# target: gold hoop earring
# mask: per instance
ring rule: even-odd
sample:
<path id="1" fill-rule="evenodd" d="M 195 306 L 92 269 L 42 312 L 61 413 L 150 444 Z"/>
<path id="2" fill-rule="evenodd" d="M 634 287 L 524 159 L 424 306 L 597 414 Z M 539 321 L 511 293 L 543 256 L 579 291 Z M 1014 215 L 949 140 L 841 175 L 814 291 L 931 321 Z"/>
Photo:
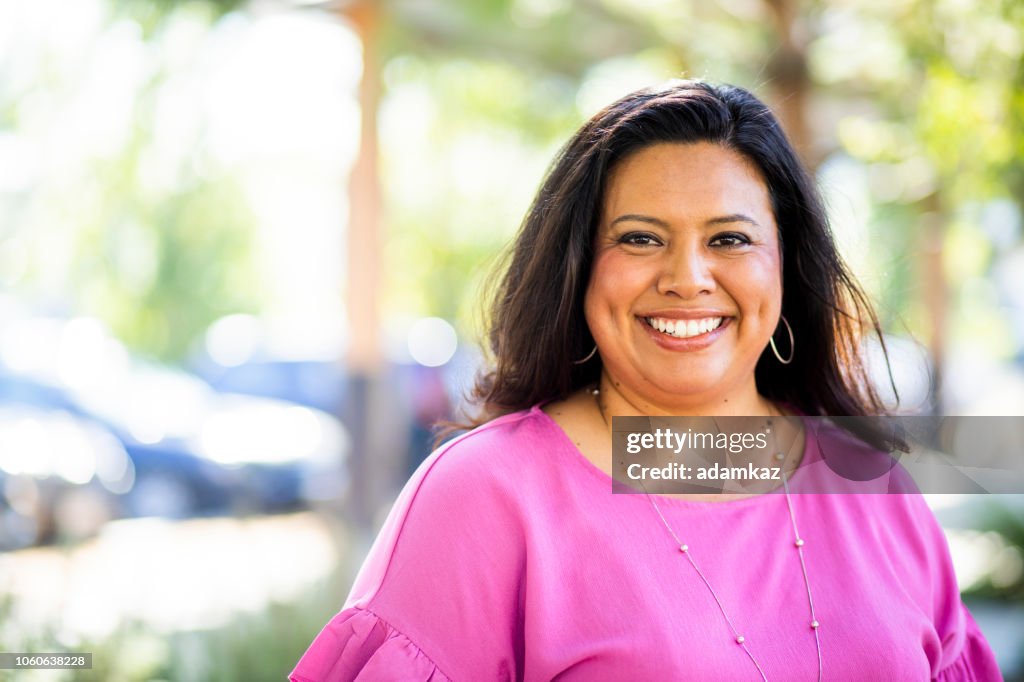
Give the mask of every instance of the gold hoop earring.
<path id="1" fill-rule="evenodd" d="M 779 352 L 774 339 L 774 331 L 769 340 L 770 346 L 774 354 L 780 363 L 786 365 L 790 364 L 794 358 L 795 354 L 795 346 L 793 330 L 784 315 L 780 315 L 781 320 L 785 325 L 788 332 L 790 343 L 790 347 L 791 351 L 788 359 L 784 359 Z"/>
<path id="2" fill-rule="evenodd" d="M 593 349 L 587 356 L 582 359 L 577 361 L 573 361 L 573 365 L 579 365 L 583 364 L 587 362 L 596 354 L 597 350 L 596 343 Z"/>

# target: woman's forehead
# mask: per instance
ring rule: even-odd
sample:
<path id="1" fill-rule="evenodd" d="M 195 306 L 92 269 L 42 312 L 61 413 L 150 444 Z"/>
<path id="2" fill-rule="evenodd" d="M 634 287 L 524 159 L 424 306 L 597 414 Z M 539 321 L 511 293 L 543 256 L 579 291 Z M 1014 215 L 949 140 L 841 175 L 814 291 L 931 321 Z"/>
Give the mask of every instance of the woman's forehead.
<path id="1" fill-rule="evenodd" d="M 742 155 L 729 148 L 710 143 L 681 144 L 665 143 L 646 147 L 623 159 L 610 174 L 605 189 L 602 208 L 605 223 L 624 213 L 655 213 L 666 222 L 741 213 L 751 215 L 760 222 L 766 222 L 773 218 L 769 191 L 756 167 Z"/>

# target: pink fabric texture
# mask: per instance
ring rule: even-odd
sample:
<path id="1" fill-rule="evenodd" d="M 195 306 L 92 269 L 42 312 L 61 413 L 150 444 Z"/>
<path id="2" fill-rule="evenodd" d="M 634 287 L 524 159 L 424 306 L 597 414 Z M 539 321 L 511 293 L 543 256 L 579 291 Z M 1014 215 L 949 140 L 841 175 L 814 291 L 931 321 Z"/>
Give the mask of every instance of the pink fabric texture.
<path id="1" fill-rule="evenodd" d="M 327 624 L 291 673 L 293 682 L 365 680 L 757 680 L 760 675 L 733 637 L 708 590 L 680 552 L 644 495 L 611 494 L 612 479 L 585 459 L 555 422 L 537 407 L 492 421 L 439 449 L 426 460 L 401 493 L 358 576 L 342 611 Z M 815 476 L 828 476 L 816 438 L 808 437 L 803 463 L 790 482 L 818 619 L 826 680 L 1002 680 L 991 650 L 959 596 L 944 535 L 919 494 L 799 494 Z M 684 540 L 769 680 L 817 680 L 817 656 L 805 589 L 784 495 L 769 494 L 727 502 L 703 503 L 661 497 L 658 502 L 669 523 Z"/>

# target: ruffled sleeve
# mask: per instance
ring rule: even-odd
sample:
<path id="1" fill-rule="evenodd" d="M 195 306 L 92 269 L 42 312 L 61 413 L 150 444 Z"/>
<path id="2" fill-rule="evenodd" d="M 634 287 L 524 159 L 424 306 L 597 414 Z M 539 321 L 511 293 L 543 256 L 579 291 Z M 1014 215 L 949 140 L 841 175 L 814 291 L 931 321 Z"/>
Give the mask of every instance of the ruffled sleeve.
<path id="1" fill-rule="evenodd" d="M 349 608 L 336 615 L 318 635 L 289 677 L 290 682 L 370 682 L 398 680 L 413 682 L 450 682 L 450 678 L 441 672 L 430 658 L 402 633 L 368 610 L 357 608 Z"/>
<path id="2" fill-rule="evenodd" d="M 963 633 L 958 654 L 953 661 L 940 670 L 935 679 L 939 682 L 1001 682 L 1003 678 L 999 670 L 994 654 L 967 608 L 961 605 L 963 627 L 958 634 Z"/>
<path id="3" fill-rule="evenodd" d="M 912 562 L 910 576 L 915 576 L 911 585 L 925 589 L 922 599 L 924 610 L 930 615 L 934 631 L 925 644 L 925 651 L 932 663 L 931 678 L 943 682 L 998 682 L 1003 680 L 994 653 L 961 598 L 945 534 L 921 495 L 887 495 L 890 500 L 907 505 L 907 511 L 916 531 L 901 547 L 903 554 Z"/>
<path id="4" fill-rule="evenodd" d="M 494 460 L 493 453 L 508 442 L 491 437 L 485 426 L 433 453 L 405 486 L 354 581 L 351 592 L 340 612 L 323 630 L 294 670 L 293 679 L 305 682 L 389 680 L 511 680 L 516 679 L 521 637 L 520 593 L 525 552 L 513 467 Z"/>

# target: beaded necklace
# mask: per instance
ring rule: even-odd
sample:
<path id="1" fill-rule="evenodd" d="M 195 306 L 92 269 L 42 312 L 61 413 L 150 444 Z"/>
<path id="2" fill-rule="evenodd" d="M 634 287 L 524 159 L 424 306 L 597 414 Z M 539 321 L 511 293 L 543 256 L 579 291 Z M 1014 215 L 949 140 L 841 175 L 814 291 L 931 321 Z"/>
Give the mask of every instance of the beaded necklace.
<path id="1" fill-rule="evenodd" d="M 780 463 L 784 493 L 793 533 L 793 545 L 797 553 L 805 586 L 810 617 L 809 626 L 815 640 L 818 665 L 818 682 L 823 679 L 823 660 L 819 633 L 820 623 L 815 614 L 814 603 L 804 555 L 805 542 L 800 536 L 795 512 L 789 492 L 788 481 L 785 471 L 785 453 L 778 449 L 773 435 L 773 441 L 776 445 L 776 452 L 772 457 Z M 708 579 L 695 561 L 688 545 L 680 539 L 667 520 L 657 504 L 654 496 L 650 495 L 641 482 L 645 495 L 673 540 L 680 554 L 686 558 L 708 590 L 732 633 L 733 640 L 744 652 L 756 668 L 762 680 L 766 682 L 768 678 L 749 647 L 749 643 L 745 636 L 741 634 L 726 611 L 720 599 Z M 600 389 L 596 387 L 591 391 L 606 427 L 611 428 L 599 398 Z M 768 417 L 764 432 L 768 436 L 773 433 L 772 417 Z"/>

